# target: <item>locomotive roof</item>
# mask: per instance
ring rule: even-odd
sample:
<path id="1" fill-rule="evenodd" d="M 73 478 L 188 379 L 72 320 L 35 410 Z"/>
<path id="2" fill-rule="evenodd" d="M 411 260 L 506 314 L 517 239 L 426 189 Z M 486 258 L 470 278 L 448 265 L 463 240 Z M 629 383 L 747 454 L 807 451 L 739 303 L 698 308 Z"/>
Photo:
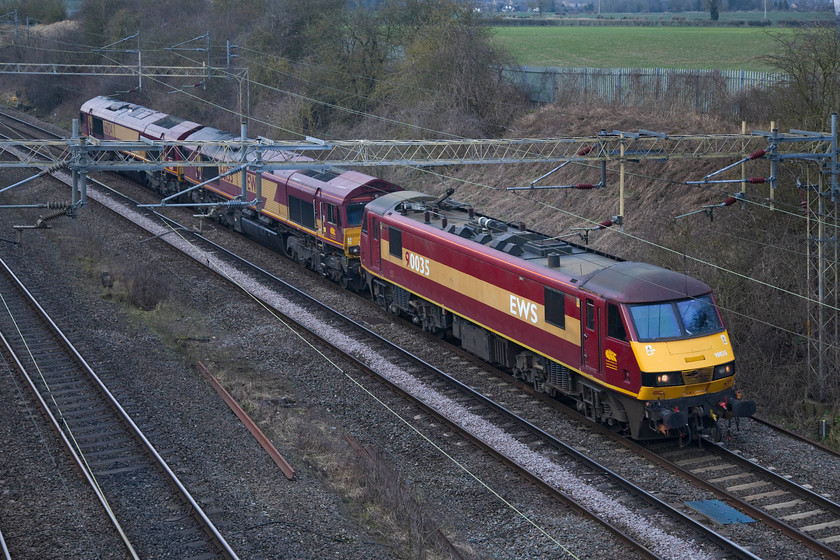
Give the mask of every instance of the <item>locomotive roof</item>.
<path id="1" fill-rule="evenodd" d="M 81 113 L 89 113 L 95 116 L 140 132 L 154 139 L 173 140 L 181 140 L 189 133 L 202 127 L 200 124 L 182 119 L 138 105 L 104 96 L 99 96 L 85 102 L 81 108 Z"/>
<path id="2" fill-rule="evenodd" d="M 593 274 L 578 285 L 611 300 L 623 303 L 639 303 L 671 300 L 699 296 L 710 292 L 711 288 L 699 280 L 677 272 L 643 262 L 622 261 Z"/>
<path id="3" fill-rule="evenodd" d="M 232 142 L 240 140 L 240 138 L 235 136 L 231 133 L 214 128 L 205 126 L 189 135 L 185 140 L 193 141 Z M 226 149 L 221 146 L 199 146 L 198 152 L 209 158 L 221 161 L 234 161 L 239 159 L 233 156 L 239 152 L 239 146 L 232 145 Z"/>
<path id="4" fill-rule="evenodd" d="M 474 213 L 468 205 L 411 191 L 401 191 L 380 197 L 366 205 L 369 211 L 401 221 L 407 220 L 414 225 L 446 232 L 450 241 L 457 242 L 456 236 L 471 242 L 470 246 L 488 255 L 528 268 L 541 275 L 547 275 L 561 282 L 620 303 L 637 303 L 663 301 L 698 296 L 712 291 L 706 284 L 683 274 L 646 263 L 626 261 L 590 248 L 525 229 L 524 225 L 507 223 Z"/>
<path id="5" fill-rule="evenodd" d="M 203 145 L 196 149 L 204 156 L 214 160 L 236 163 L 240 160 L 240 145 L 236 144 L 241 138 L 229 132 L 182 119 L 135 104 L 103 96 L 99 96 L 89 100 L 82 105 L 80 112 L 122 125 L 156 139 L 207 142 L 226 142 L 226 146 Z M 359 194 L 379 191 L 388 192 L 399 187 L 361 172 L 334 168 L 317 170 L 306 168 L 306 164 L 315 161 L 310 157 L 288 150 L 269 148 L 261 153 L 263 163 L 269 165 L 273 162 L 301 162 L 301 169 L 266 170 L 265 174 L 274 176 L 279 181 L 293 179 L 297 188 L 315 193 L 318 189 L 338 205 Z M 249 150 L 246 154 L 247 161 L 254 161 L 257 156 L 256 150 Z"/>

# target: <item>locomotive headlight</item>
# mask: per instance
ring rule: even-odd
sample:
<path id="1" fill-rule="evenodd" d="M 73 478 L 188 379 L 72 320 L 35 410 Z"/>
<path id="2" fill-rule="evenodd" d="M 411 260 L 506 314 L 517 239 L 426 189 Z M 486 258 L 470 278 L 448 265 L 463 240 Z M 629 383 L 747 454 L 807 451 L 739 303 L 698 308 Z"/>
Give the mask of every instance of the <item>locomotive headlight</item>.
<path id="1" fill-rule="evenodd" d="M 715 366 L 713 376 L 713 380 L 716 380 L 732 376 L 734 375 L 734 362 L 730 362 L 728 363 Z"/>
<path id="2" fill-rule="evenodd" d="M 357 256 L 360 254 L 360 246 L 356 245 L 354 246 L 349 247 L 348 251 L 350 255 Z"/>
<path id="3" fill-rule="evenodd" d="M 654 373 L 642 372 L 642 385 L 650 387 L 662 387 L 682 385 L 683 381 L 682 374 L 679 372 L 670 372 Z"/>
<path id="4" fill-rule="evenodd" d="M 681 373 L 677 372 L 669 372 L 665 373 L 657 374 L 656 381 L 656 386 L 667 386 L 682 385 L 683 382 Z"/>

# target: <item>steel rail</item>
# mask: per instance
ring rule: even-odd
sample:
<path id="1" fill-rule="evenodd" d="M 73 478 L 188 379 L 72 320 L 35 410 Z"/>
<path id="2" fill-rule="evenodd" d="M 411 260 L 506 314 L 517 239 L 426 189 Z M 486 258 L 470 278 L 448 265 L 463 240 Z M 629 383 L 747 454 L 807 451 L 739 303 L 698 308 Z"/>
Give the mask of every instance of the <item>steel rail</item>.
<path id="1" fill-rule="evenodd" d="M 830 454 L 836 457 L 840 457 L 840 451 L 832 448 L 824 444 L 802 435 L 792 430 L 783 427 L 759 416 L 754 415 L 750 417 L 753 421 L 766 426 L 771 429 L 779 432 L 791 438 L 810 445 L 822 451 Z"/>
<path id="2" fill-rule="evenodd" d="M 458 432 L 487 452 L 524 475 L 563 503 L 604 526 L 620 540 L 635 550 L 644 557 L 654 560 L 662 560 L 640 543 L 591 511 L 546 482 L 538 478 L 486 443 L 470 434 L 437 411 L 418 400 L 355 356 L 347 353 L 291 318 L 283 316 L 285 320 L 325 346 L 346 358 L 358 367 L 386 383 L 397 393 L 411 400 L 428 413 Z M 420 364 L 426 363 L 346 316 L 330 308 L 310 295 L 286 282 L 260 267 L 241 258 L 222 246 L 202 236 L 196 232 L 190 231 L 193 236 L 212 247 L 216 254 L 227 255 L 288 290 L 298 297 L 304 298 L 332 315 L 337 319 L 353 325 L 398 352 L 406 358 Z M 165 220 L 177 229 L 186 231 L 190 230 L 174 220 L 147 208 L 140 208 L 136 211 L 148 212 L 156 218 Z M 92 181 L 116 195 L 127 199 L 126 196 L 98 181 Z M 211 268 L 210 269 L 227 283 L 232 281 Z M 752 555 L 738 556 L 751 560 L 757 560 Z M 442 376 L 449 376 L 435 368 Z M 197 261 L 207 267 L 207 262 Z M 271 303 L 261 302 L 270 307 Z M 468 387 L 462 386 L 469 392 Z M 135 224 L 142 228 L 142 224 Z M 430 369 L 434 367 L 427 364 Z"/>
<path id="3" fill-rule="evenodd" d="M 238 560 L 238 556 L 233 550 L 198 503 L 129 415 L 68 339 L 17 277 L 1 259 L 3 267 L 26 296 L 37 311 L 39 315 L 49 326 L 78 363 L 99 389 L 101 393 L 116 411 L 135 436 L 143 445 L 148 453 L 192 509 L 199 522 L 210 536 L 225 557 L 231 560 Z M 72 188 L 72 183 L 59 179 Z M 40 128 L 21 121 L 36 129 Z"/>
<path id="4" fill-rule="evenodd" d="M 672 472 L 713 493 L 737 509 L 779 531 L 783 534 L 829 559 L 840 560 L 840 551 L 828 546 L 779 519 L 732 493 L 704 479 L 649 450 L 644 450 L 645 454 L 650 453 L 652 460 Z M 805 496 L 820 505 L 829 504 L 828 508 L 836 512 L 840 511 L 840 505 L 834 503 L 730 451 L 707 440 L 707 444 L 712 444 L 718 453 L 726 457 L 726 459 L 758 472 L 762 476 L 772 479 L 773 483 L 781 487 L 786 488 L 796 495 Z"/>
<path id="5" fill-rule="evenodd" d="M 382 343 L 403 354 L 411 360 L 435 371 L 438 376 L 459 387 L 465 393 L 474 395 L 477 400 L 522 424 L 529 431 L 572 456 L 579 456 L 582 463 L 588 463 L 590 467 L 602 472 L 628 491 L 634 493 L 690 526 L 694 530 L 704 534 L 708 540 L 731 551 L 738 558 L 755 560 L 755 556 L 739 546 L 680 512 L 613 472 L 602 466 L 524 420 L 488 398 L 483 396 L 444 373 L 388 341 L 347 317 L 338 313 L 301 291 L 249 262 L 249 266 L 317 305 L 344 321 L 351 323 Z M 621 540 L 648 558 L 658 558 L 649 549 L 607 521 L 601 518 L 553 486 L 525 470 L 526 476 L 569 505 L 604 526 Z M 353 355 L 348 354 L 328 342 L 324 342 L 329 346 L 355 363 L 361 368 L 379 378 L 383 378 L 399 392 L 406 393 Z M 468 438 L 484 449 L 521 472 L 523 468 L 479 439 L 467 434 Z M 460 432 L 464 430 L 436 411 L 419 402 L 423 408 Z M 228 250 L 202 237 L 195 232 L 190 233 L 212 245 L 216 251 L 233 255 Z M 181 225 L 156 211 L 150 213 L 171 223 L 177 228 L 184 229 Z M 105 186 L 101 182 L 94 180 L 91 182 Z M 406 394 L 409 399 L 418 400 L 413 396 Z M 134 211 L 148 211 L 145 207 Z M 309 333 L 315 337 L 321 339 L 316 333 Z M 233 256 L 243 262 L 247 262 L 237 256 Z M 299 326 L 303 330 L 310 332 L 305 327 Z"/>
<path id="6" fill-rule="evenodd" d="M 2 266 L 28 300 L 30 305 L 35 309 L 41 319 L 47 323 L 49 327 L 60 340 L 66 349 L 94 383 L 108 402 L 118 413 L 121 419 L 131 430 L 134 435 L 143 445 L 150 455 L 194 511 L 204 528 L 211 536 L 224 555 L 231 560 L 238 560 L 238 557 L 224 538 L 218 531 L 213 523 L 141 430 L 106 386 L 60 329 L 52 320 L 43 308 L 1 258 Z"/>
<path id="7" fill-rule="evenodd" d="M 0 340 L 8 356 L 12 359 L 19 374 L 23 376 L 31 392 L 38 402 L 41 411 L 47 418 L 57 433 L 73 461 L 79 469 L 105 511 L 108 517 L 126 548 L 129 555 L 133 558 L 139 560 L 139 556 L 112 510 L 102 490 L 92 477 L 91 473 L 80 457 L 75 447 L 70 441 L 42 396 L 22 362 L 6 337 L 0 331 Z M 10 271 L 5 262 L 0 259 L 0 263 L 6 271 Z M 5 551 L 5 541 L 3 547 Z"/>
<path id="8" fill-rule="evenodd" d="M 616 474 L 606 469 L 611 476 L 623 486 L 626 484 L 632 487 L 632 491 L 644 496 L 648 496 L 652 503 L 656 504 L 676 517 L 681 518 L 690 525 L 696 526 L 696 530 L 703 532 L 711 540 L 717 542 L 720 546 L 724 546 L 733 551 L 739 558 L 756 558 L 755 556 L 730 541 L 668 505 L 649 494 L 642 489 L 637 487 Z M 587 462 L 591 462 L 590 466 L 599 470 L 604 470 L 604 468 L 565 444 L 524 420 L 518 419 L 530 432 L 545 438 L 554 445 L 573 455 L 580 456 L 582 461 Z M 485 404 L 502 412 L 511 415 L 511 418 L 518 418 L 515 414 L 511 413 L 496 403 L 477 393 L 446 374 L 438 370 L 439 374 L 455 385 L 460 385 L 462 390 L 468 393 L 473 393 L 477 399 L 485 402 Z M 275 281 L 280 282 L 292 290 L 309 299 L 312 297 L 304 294 L 297 289 L 291 286 L 258 267 L 253 267 L 262 273 L 267 275 Z M 378 373 L 372 370 L 365 364 L 351 355 L 347 357 L 352 360 L 365 370 L 380 377 Z M 366 331 L 372 336 L 380 339 L 385 343 L 395 348 L 399 348 L 389 342 L 383 339 L 365 327 L 356 324 L 357 327 Z M 535 479 L 542 485 L 556 493 L 557 489 L 545 482 L 540 480 L 529 473 L 528 478 Z M 328 310 L 343 319 L 355 324 L 355 322 L 346 317 L 332 310 Z M 510 462 L 506 457 L 492 449 L 490 451 L 504 460 Z M 424 364 L 428 367 L 433 367 L 410 354 L 408 354 L 412 359 Z M 575 503 L 576 510 L 582 511 L 587 511 L 585 507 Z M 216 244 L 214 244 L 217 250 L 228 252 L 227 250 Z M 450 424 L 452 423 L 442 416 L 440 419 Z M 485 448 L 488 446 L 479 440 L 478 443 Z M 333 347 L 338 352 L 344 353 L 340 349 Z M 316 333 L 310 333 L 314 336 L 320 338 Z M 602 524 L 604 521 L 594 516 Z M 168 219 L 155 212 L 155 215 Z M 438 413 L 431 411 L 431 412 L 440 417 Z M 452 426 L 460 431 L 460 427 Z M 318 305 L 324 306 L 319 301 Z M 301 326 L 302 329 L 307 330 L 306 328 Z M 405 352 L 401 348 L 399 351 Z M 425 408 L 429 408 L 425 406 L 421 404 Z M 199 236 L 193 232 L 194 235 Z"/>

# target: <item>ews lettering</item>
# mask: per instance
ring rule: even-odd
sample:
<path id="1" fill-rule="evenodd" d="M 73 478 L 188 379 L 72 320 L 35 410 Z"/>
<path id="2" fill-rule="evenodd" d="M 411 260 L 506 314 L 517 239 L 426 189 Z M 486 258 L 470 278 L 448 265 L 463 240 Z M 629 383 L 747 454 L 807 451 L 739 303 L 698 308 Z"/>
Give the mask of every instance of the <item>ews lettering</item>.
<path id="1" fill-rule="evenodd" d="M 538 324 L 538 308 L 537 304 L 526 299 L 520 298 L 511 294 L 510 297 L 510 313 L 534 324 Z"/>

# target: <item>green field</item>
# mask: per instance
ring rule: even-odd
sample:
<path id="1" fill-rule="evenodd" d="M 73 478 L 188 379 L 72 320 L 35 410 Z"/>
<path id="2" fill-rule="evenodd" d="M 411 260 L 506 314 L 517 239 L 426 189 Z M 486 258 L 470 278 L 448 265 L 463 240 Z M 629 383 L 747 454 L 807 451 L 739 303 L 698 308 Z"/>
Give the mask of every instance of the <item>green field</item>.
<path id="1" fill-rule="evenodd" d="M 738 70 L 773 70 L 768 64 L 761 60 L 775 45 L 772 34 L 792 33 L 789 29 L 775 28 L 684 27 L 562 26 L 523 27 L 493 27 L 496 44 L 508 51 L 519 64 L 541 66 L 623 68 L 672 68 Z"/>
<path id="2" fill-rule="evenodd" d="M 684 20 L 701 20 L 708 21 L 710 17 L 709 11 L 695 12 L 631 12 L 616 13 L 604 12 L 599 14 L 594 12 L 570 12 L 565 14 L 549 12 L 543 13 L 543 19 L 590 19 L 639 20 L 669 22 Z M 720 11 L 719 16 L 720 23 L 759 21 L 766 20 L 774 24 L 784 21 L 804 21 L 808 22 L 821 21 L 830 23 L 834 21 L 835 15 L 832 9 L 817 12 L 781 11 L 775 11 L 771 9 L 766 12 L 766 19 L 764 10 L 748 11 Z M 505 17 L 516 20 L 527 19 L 539 19 L 539 14 L 531 12 L 520 12 Z"/>

